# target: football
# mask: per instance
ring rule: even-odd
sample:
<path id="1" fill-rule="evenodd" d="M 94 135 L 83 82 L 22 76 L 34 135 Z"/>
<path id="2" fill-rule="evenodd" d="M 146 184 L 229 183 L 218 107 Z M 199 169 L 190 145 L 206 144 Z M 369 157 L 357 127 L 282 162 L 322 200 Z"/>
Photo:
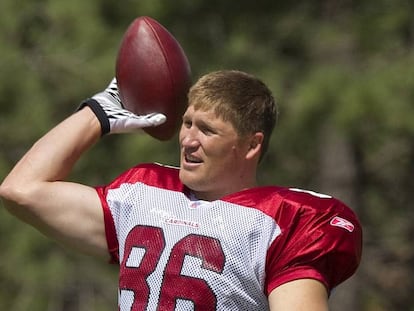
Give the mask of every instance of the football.
<path id="1" fill-rule="evenodd" d="M 165 114 L 167 118 L 165 123 L 156 127 L 145 128 L 144 131 L 158 140 L 167 140 L 173 137 L 181 123 L 182 115 L 187 105 L 187 93 L 191 84 L 191 69 L 187 56 L 179 43 L 168 30 L 153 18 L 143 16 L 135 19 L 129 26 L 123 36 L 118 52 L 116 63 L 116 77 L 121 100 L 125 108 L 138 115 L 142 115 L 157 112 Z"/>

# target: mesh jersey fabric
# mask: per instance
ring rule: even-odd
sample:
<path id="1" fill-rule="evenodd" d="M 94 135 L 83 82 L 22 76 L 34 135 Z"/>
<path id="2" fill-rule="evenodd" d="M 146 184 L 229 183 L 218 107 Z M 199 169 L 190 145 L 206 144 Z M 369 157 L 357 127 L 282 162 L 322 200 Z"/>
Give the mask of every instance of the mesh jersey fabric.
<path id="1" fill-rule="evenodd" d="M 267 296 L 276 287 L 289 281 L 302 278 L 312 278 L 320 281 L 330 290 L 353 274 L 360 262 L 362 233 L 358 219 L 352 210 L 336 199 L 307 191 L 273 186 L 252 188 L 210 202 L 194 199 L 190 191 L 179 180 L 177 168 L 153 164 L 142 164 L 128 170 L 119 176 L 110 184 L 96 188 L 103 207 L 108 248 L 113 260 L 120 264 L 119 285 L 119 310 L 268 310 Z"/>

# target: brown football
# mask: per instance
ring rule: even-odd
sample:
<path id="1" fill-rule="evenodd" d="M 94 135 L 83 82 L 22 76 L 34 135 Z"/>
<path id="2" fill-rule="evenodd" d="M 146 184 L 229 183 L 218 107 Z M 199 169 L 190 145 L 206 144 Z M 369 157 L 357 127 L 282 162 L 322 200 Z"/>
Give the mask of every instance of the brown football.
<path id="1" fill-rule="evenodd" d="M 138 115 L 142 115 L 157 112 L 165 114 L 167 118 L 166 122 L 160 126 L 143 129 L 151 136 L 159 140 L 167 140 L 173 137 L 181 123 L 182 115 L 187 105 L 187 93 L 191 83 L 191 69 L 187 56 L 179 43 L 171 33 L 157 21 L 144 15 L 135 19 L 130 25 L 123 36 L 118 53 L 116 63 L 116 78 L 121 99 L 124 107 Z"/>

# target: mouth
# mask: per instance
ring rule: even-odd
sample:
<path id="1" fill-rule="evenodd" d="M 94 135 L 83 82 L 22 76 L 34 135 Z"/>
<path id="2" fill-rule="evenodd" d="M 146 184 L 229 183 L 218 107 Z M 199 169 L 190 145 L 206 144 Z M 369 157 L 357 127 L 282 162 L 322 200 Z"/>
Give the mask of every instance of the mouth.
<path id="1" fill-rule="evenodd" d="M 186 163 L 195 164 L 199 164 L 203 162 L 200 158 L 197 157 L 190 154 L 184 154 L 184 158 Z"/>

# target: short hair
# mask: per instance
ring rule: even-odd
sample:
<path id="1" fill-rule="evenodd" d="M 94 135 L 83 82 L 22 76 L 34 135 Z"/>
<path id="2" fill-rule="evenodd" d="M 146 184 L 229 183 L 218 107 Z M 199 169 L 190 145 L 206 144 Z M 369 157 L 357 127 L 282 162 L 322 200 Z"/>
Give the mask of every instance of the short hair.
<path id="1" fill-rule="evenodd" d="M 236 70 L 222 70 L 209 73 L 203 76 L 191 87 L 188 95 L 189 105 L 193 105 L 195 109 L 208 110 L 213 109 L 217 116 L 221 117 L 225 121 L 230 121 L 238 133 L 240 137 L 258 132 L 262 132 L 264 136 L 261 151 L 261 159 L 266 152 L 268 148 L 270 137 L 277 122 L 278 108 L 272 93 L 266 85 L 258 78 L 250 74 Z"/>

